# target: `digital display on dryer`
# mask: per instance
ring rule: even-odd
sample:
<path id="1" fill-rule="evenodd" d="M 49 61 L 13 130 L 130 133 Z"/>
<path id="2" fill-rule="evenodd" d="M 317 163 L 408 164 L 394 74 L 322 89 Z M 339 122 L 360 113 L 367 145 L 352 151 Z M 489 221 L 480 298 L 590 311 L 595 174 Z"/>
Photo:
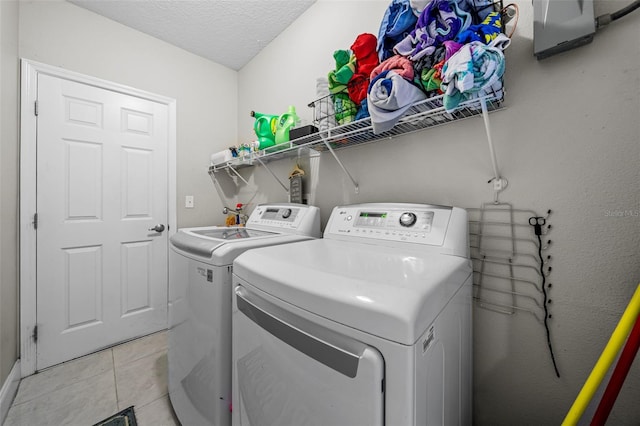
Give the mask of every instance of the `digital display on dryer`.
<path id="1" fill-rule="evenodd" d="M 360 226 L 369 227 L 384 227 L 388 214 L 387 212 L 370 212 L 362 211 L 358 213 L 358 217 L 355 223 L 356 227 Z"/>
<path id="2" fill-rule="evenodd" d="M 364 212 L 360 212 L 360 217 L 364 217 L 381 218 L 385 218 L 387 217 L 387 213 L 374 213 Z"/>

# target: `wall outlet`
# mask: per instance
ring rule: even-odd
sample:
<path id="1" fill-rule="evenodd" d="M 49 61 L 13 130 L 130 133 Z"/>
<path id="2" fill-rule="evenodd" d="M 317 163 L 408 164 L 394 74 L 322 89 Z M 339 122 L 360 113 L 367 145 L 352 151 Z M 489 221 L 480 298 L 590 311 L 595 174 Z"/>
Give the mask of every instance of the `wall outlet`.
<path id="1" fill-rule="evenodd" d="M 188 196 L 185 196 L 185 208 L 194 208 L 194 196 L 190 195 L 186 195 Z"/>

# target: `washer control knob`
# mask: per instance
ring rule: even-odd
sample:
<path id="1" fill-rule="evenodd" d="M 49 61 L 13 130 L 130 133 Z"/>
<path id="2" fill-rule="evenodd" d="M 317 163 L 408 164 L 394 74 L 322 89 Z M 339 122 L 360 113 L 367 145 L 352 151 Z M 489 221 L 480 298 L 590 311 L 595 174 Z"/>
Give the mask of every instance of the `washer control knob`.
<path id="1" fill-rule="evenodd" d="M 406 227 L 410 227 L 414 225 L 417 219 L 416 215 L 413 213 L 409 212 L 405 212 L 400 216 L 399 221 L 400 225 Z"/>
<path id="2" fill-rule="evenodd" d="M 291 216 L 292 210 L 290 209 L 285 209 L 282 213 L 282 217 L 286 219 L 287 218 Z"/>

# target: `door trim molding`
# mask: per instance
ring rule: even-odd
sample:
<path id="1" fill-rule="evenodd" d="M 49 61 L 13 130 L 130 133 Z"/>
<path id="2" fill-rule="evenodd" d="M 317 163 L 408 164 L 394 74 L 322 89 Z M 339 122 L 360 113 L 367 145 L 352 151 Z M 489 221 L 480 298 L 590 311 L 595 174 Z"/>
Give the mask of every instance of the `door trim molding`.
<path id="1" fill-rule="evenodd" d="M 17 393 L 21 378 L 20 377 L 20 360 L 16 360 L 6 379 L 5 380 L 0 389 L 0 424 L 4 422 L 14 399 Z"/>
<path id="2" fill-rule="evenodd" d="M 20 149 L 20 213 L 19 217 L 20 243 L 20 328 L 21 360 L 20 365 L 21 377 L 26 377 L 36 372 L 37 348 L 32 337 L 36 322 L 36 231 L 33 224 L 34 215 L 37 211 L 36 200 L 36 185 L 37 121 L 35 113 L 35 104 L 37 97 L 37 80 L 39 73 L 145 99 L 166 105 L 169 111 L 168 124 L 168 150 L 167 154 L 168 194 L 168 213 L 169 237 L 177 231 L 176 190 L 176 145 L 177 141 L 176 116 L 176 100 L 116 83 L 45 64 L 22 58 L 21 62 Z"/>

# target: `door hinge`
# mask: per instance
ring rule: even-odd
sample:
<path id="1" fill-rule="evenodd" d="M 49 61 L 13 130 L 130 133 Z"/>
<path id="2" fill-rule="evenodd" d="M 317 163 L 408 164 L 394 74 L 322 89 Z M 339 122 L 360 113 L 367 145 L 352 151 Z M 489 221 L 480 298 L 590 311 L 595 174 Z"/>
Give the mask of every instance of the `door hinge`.
<path id="1" fill-rule="evenodd" d="M 33 220 L 32 225 L 33 223 L 34 229 L 36 229 L 38 228 L 38 214 L 36 213 L 34 213 Z"/>
<path id="2" fill-rule="evenodd" d="M 34 115 L 37 116 L 38 116 L 38 103 L 37 99 L 34 103 Z"/>
<path id="3" fill-rule="evenodd" d="M 32 337 L 34 342 L 37 342 L 38 338 L 38 327 L 39 326 L 35 325 L 33 330 Z"/>

